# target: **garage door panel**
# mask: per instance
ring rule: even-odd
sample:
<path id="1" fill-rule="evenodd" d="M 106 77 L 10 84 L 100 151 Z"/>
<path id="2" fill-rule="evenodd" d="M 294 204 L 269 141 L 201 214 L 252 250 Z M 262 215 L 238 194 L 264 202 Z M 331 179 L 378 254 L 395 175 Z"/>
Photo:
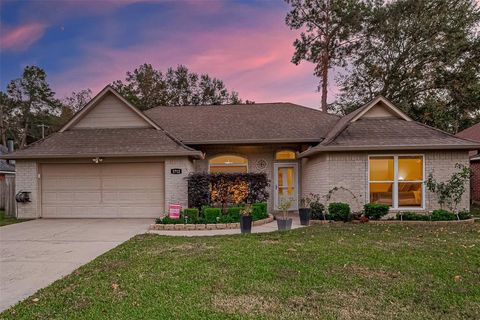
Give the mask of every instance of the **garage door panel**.
<path id="1" fill-rule="evenodd" d="M 147 218 L 158 217 L 164 210 L 164 168 L 162 163 L 128 163 L 124 164 L 48 164 L 42 165 L 42 216 L 49 218 L 106 218 L 110 217 L 121 218 L 143 217 Z"/>

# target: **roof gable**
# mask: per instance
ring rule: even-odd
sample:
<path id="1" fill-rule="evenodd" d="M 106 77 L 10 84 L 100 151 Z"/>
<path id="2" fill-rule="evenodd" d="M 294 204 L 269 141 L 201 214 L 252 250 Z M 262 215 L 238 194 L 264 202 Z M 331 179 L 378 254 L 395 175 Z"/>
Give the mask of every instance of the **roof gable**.
<path id="1" fill-rule="evenodd" d="M 363 118 L 395 118 L 402 119 L 406 121 L 412 121 L 412 119 L 402 111 L 396 107 L 388 100 L 382 96 L 378 96 L 369 103 L 361 108 L 361 109 L 350 121 L 352 123 Z"/>
<path id="2" fill-rule="evenodd" d="M 156 124 L 145 115 L 127 101 L 112 88 L 107 86 L 79 111 L 72 118 L 60 131 L 61 132 L 71 129 L 97 129 L 134 128 L 153 128 L 160 130 L 157 124 Z"/>

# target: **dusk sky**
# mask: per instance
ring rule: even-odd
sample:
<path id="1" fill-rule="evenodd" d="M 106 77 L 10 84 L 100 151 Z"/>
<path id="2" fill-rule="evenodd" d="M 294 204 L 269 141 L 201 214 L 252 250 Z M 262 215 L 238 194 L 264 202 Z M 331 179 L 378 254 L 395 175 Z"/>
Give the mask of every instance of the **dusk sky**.
<path id="1" fill-rule="evenodd" d="M 317 91 L 317 79 L 312 75 L 313 65 L 303 61 L 298 67 L 289 61 L 294 50 L 292 44 L 299 32 L 288 29 L 283 20 L 290 7 L 282 1 L 218 1 L 210 0 L 160 1 L 127 0 L 117 1 L 1 1 L 1 42 L 0 83 L 3 91 L 9 81 L 20 76 L 24 66 L 34 64 L 45 69 L 53 90 L 61 97 L 82 89 L 91 88 L 94 94 L 110 82 L 125 78 L 125 72 L 145 62 L 163 70 L 179 64 L 185 64 L 191 71 L 210 74 L 223 80 L 228 88 L 239 92 L 240 97 L 260 102 L 288 101 L 312 107 L 319 107 L 320 95 Z M 336 91 L 333 83 L 330 87 L 330 102 Z"/>

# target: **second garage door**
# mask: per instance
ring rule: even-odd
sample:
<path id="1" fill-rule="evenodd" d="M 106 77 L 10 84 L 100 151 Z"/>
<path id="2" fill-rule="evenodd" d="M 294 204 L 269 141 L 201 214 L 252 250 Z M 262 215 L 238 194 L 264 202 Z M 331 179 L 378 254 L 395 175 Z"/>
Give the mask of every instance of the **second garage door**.
<path id="1" fill-rule="evenodd" d="M 41 173 L 42 217 L 47 218 L 151 218 L 158 217 L 164 210 L 164 163 L 120 163 L 118 164 L 42 164 Z"/>

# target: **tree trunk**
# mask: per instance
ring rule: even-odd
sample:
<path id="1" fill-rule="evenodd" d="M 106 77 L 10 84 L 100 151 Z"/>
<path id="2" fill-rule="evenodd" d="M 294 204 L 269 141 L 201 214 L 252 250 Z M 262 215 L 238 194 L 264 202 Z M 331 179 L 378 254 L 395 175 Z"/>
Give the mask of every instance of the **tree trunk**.
<path id="1" fill-rule="evenodd" d="M 3 105 L 0 105 L 0 127 L 1 141 L 2 145 L 7 146 L 6 132 L 5 123 L 4 118 Z"/>
<path id="2" fill-rule="evenodd" d="M 327 99 L 328 89 L 327 91 L 328 83 L 328 63 L 325 63 L 325 61 L 323 61 L 324 66 L 322 72 L 321 91 L 321 104 L 322 110 L 323 112 L 327 112 Z M 324 60 L 328 60 L 324 58 Z"/>

